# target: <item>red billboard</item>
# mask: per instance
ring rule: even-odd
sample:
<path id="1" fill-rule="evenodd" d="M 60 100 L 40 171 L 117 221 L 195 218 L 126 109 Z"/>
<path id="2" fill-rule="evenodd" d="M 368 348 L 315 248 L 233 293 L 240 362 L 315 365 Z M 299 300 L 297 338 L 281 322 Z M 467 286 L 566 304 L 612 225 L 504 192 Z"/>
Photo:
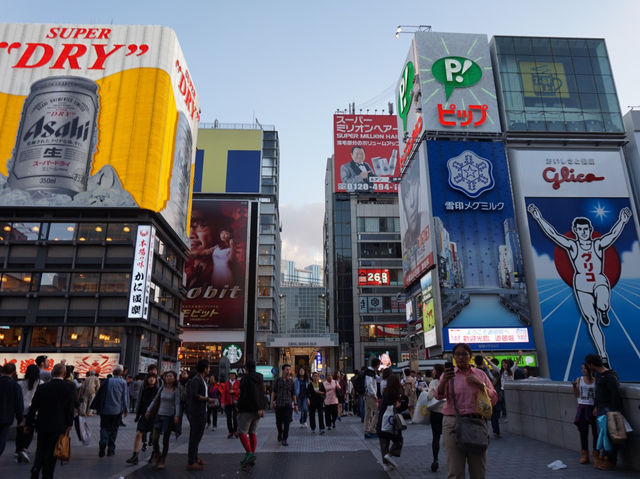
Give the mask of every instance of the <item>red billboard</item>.
<path id="1" fill-rule="evenodd" d="M 245 322 L 245 303 L 248 230 L 248 201 L 201 199 L 194 199 L 192 207 L 190 237 L 191 251 L 185 267 L 187 282 L 187 293 L 182 305 L 185 325 L 227 329 L 243 329 Z"/>
<path id="2" fill-rule="evenodd" d="M 358 269 L 358 286 L 365 286 L 374 285 L 372 286 L 388 285 L 390 284 L 389 273 L 389 269 Z"/>
<path id="3" fill-rule="evenodd" d="M 352 192 L 397 193 L 401 174 L 398 159 L 398 140 L 397 119 L 396 115 L 361 115 L 335 114 L 334 119 L 334 175 L 336 192 Z"/>

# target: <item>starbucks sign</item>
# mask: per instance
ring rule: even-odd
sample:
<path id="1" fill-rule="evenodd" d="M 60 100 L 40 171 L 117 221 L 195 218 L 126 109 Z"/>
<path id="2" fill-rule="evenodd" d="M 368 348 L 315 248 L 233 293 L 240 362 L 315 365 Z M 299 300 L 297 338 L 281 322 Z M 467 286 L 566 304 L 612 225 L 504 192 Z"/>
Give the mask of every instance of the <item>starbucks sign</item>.
<path id="1" fill-rule="evenodd" d="M 241 347 L 236 344 L 230 344 L 224 348 L 222 354 L 224 356 L 228 359 L 231 364 L 239 362 L 243 356 Z"/>

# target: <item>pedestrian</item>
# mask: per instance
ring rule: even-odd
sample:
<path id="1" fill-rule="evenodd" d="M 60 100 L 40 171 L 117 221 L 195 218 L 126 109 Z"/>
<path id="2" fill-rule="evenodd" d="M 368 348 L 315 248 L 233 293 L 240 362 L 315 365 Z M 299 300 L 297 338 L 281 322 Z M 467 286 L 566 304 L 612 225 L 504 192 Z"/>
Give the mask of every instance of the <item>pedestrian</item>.
<path id="1" fill-rule="evenodd" d="M 378 411 L 378 402 L 377 387 L 380 379 L 377 373 L 380 362 L 378 358 L 374 357 L 370 359 L 370 364 L 365 371 L 365 395 L 364 399 L 365 405 L 365 410 L 364 425 L 365 423 L 364 435 L 365 439 L 368 439 L 377 437 L 376 430 Z"/>
<path id="2" fill-rule="evenodd" d="M 38 386 L 44 383 L 39 379 L 40 373 L 40 369 L 34 364 L 30 364 L 25 371 L 25 377 L 19 383 L 22 393 L 24 414 L 26 417 L 34 395 Z M 30 463 L 31 459 L 28 453 L 28 449 L 33 439 L 33 430 L 28 434 L 25 433 L 25 428 L 24 424 L 18 424 L 16 431 L 16 445 L 15 454 L 18 462 Z"/>
<path id="3" fill-rule="evenodd" d="M 273 394 L 272 401 L 275 405 L 276 423 L 278 434 L 278 441 L 284 446 L 289 446 L 287 442 L 290 422 L 292 421 L 292 404 L 297 412 L 298 408 L 296 401 L 295 386 L 293 379 L 291 377 L 291 366 L 285 363 L 282 367 L 282 375 L 275 380 L 273 387 Z"/>
<path id="4" fill-rule="evenodd" d="M 46 383 L 46 382 L 50 381 L 52 377 L 52 373 L 48 369 L 49 364 L 48 357 L 45 355 L 36 356 L 35 363 L 40 370 L 40 380 Z"/>
<path id="5" fill-rule="evenodd" d="M 338 416 L 338 409 L 339 401 L 338 396 L 340 392 L 340 387 L 338 382 L 333 377 L 332 373 L 328 370 L 325 381 L 322 382 L 325 392 L 324 406 L 325 412 L 325 421 L 328 431 L 336 427 L 336 420 Z"/>
<path id="6" fill-rule="evenodd" d="M 209 397 L 212 399 L 207 408 L 207 426 L 212 425 L 212 431 L 216 431 L 219 411 L 221 406 L 222 390 L 220 384 L 216 380 L 216 375 L 209 375 L 208 390 Z"/>
<path id="7" fill-rule="evenodd" d="M 226 416 L 228 433 L 227 438 L 239 435 L 237 433 L 238 424 L 237 421 L 237 403 L 239 395 L 239 383 L 237 380 L 237 373 L 232 371 L 229 374 L 229 379 L 225 384 L 223 394 L 223 403 Z"/>
<path id="8" fill-rule="evenodd" d="M 133 381 L 129 385 L 129 404 L 131 413 L 135 413 L 136 409 L 136 403 L 140 392 L 140 388 L 141 388 L 143 384 L 143 380 L 139 374 L 131 380 Z"/>
<path id="9" fill-rule="evenodd" d="M 403 391 L 404 395 L 408 397 L 408 406 L 411 417 L 413 417 L 413 414 L 417 400 L 416 385 L 415 372 L 407 368 L 404 371 L 404 378 L 402 382 Z"/>
<path id="10" fill-rule="evenodd" d="M 197 364 L 196 368 L 197 374 L 187 383 L 186 390 L 187 397 L 186 402 L 187 407 L 186 411 L 190 426 L 190 430 L 188 446 L 188 464 L 186 468 L 189 471 L 202 470 L 206 462 L 198 457 L 198 447 L 206 427 L 207 413 L 207 405 L 211 403 L 211 399 L 208 392 L 208 387 L 205 379 L 209 373 L 209 361 L 206 359 L 200 359 Z"/>
<path id="11" fill-rule="evenodd" d="M 335 376 L 334 378 L 338 384 L 340 388 L 337 395 L 339 401 L 337 418 L 341 423 L 341 417 L 346 416 L 347 384 L 346 377 L 341 370 L 336 370 Z"/>
<path id="12" fill-rule="evenodd" d="M 23 421 L 24 404 L 23 400 L 22 389 L 15 380 L 16 372 L 16 368 L 14 363 L 6 363 L 0 370 L 0 455 L 2 455 L 6 445 L 9 430 L 14 421 L 17 420 L 17 424 L 21 425 Z"/>
<path id="13" fill-rule="evenodd" d="M 153 418 L 147 418 L 145 412 L 155 397 L 159 389 L 157 374 L 148 374 L 145 379 L 141 390 L 136 402 L 135 417 L 135 421 L 137 425 L 132 456 L 126 462 L 133 465 L 138 465 L 138 457 L 140 450 L 146 451 L 147 445 L 147 434 L 152 432 L 153 426 Z"/>
<path id="14" fill-rule="evenodd" d="M 94 370 L 88 371 L 80 389 L 79 394 L 81 399 L 80 414 L 86 416 L 92 416 L 93 414 L 90 409 L 90 406 L 100 386 L 100 382 Z"/>
<path id="15" fill-rule="evenodd" d="M 300 426 L 304 428 L 307 426 L 308 407 L 307 402 L 307 390 L 309 382 L 308 376 L 305 368 L 301 367 L 295 380 L 295 387 L 298 409 L 300 412 Z"/>
<path id="16" fill-rule="evenodd" d="M 622 411 L 622 400 L 620 394 L 620 387 L 618 377 L 616 372 L 606 367 L 601 357 L 594 354 L 590 354 L 585 357 L 585 362 L 594 374 L 596 380 L 594 404 L 594 413 L 597 417 L 606 416 L 607 412 Z M 618 445 L 612 444 L 613 449 L 599 454 L 595 461 L 594 467 L 601 470 L 608 470 L 615 469 L 617 462 Z"/>
<path id="17" fill-rule="evenodd" d="M 481 479 L 485 478 L 487 451 L 473 453 L 467 452 L 458 446 L 456 436 L 457 415 L 473 417 L 481 420 L 488 437 L 488 427 L 484 419 L 477 411 L 477 402 L 478 392 L 486 390 L 492 405 L 497 403 L 498 397 L 491 382 L 484 372 L 470 366 L 470 362 L 472 355 L 471 347 L 465 343 L 458 343 L 452 348 L 457 367 L 446 368 L 440 379 L 436 392 L 436 399 L 447 399 L 443 412 L 443 440 L 447 456 L 448 478 L 453 479 L 464 479 L 466 464 L 468 464 L 470 479 Z"/>
<path id="18" fill-rule="evenodd" d="M 397 468 L 397 463 L 393 457 L 400 457 L 403 444 L 402 430 L 394 428 L 392 432 L 382 431 L 382 421 L 384 413 L 388 407 L 392 407 L 395 415 L 395 413 L 401 413 L 408 408 L 408 400 L 403 397 L 403 387 L 399 378 L 396 374 L 391 374 L 387 379 L 386 387 L 383 389 L 381 401 L 376 427 L 376 431 L 379 441 L 384 470 L 387 472 Z"/>
<path id="19" fill-rule="evenodd" d="M 440 438 L 442 434 L 443 415 L 442 411 L 444 407 L 444 402 L 430 408 L 430 420 L 432 432 L 432 452 L 433 458 L 431 466 L 431 472 L 437 472 L 439 465 Z M 434 399 L 439 382 L 444 370 L 444 366 L 441 364 L 436 364 L 432 370 L 432 380 L 429 384 L 427 394 L 428 401 Z"/>
<path id="20" fill-rule="evenodd" d="M 506 383 L 515 380 L 515 376 L 514 375 L 518 367 L 518 364 L 523 354 L 521 350 L 519 353 L 518 359 L 515 363 L 512 361 L 504 358 L 501 363 L 500 380 L 500 390 L 498 391 L 499 397 L 498 407 L 506 423 L 507 421 L 507 416 L 506 399 L 504 391 L 504 387 Z"/>
<path id="21" fill-rule="evenodd" d="M 257 443 L 257 427 L 260 420 L 264 415 L 264 411 L 266 404 L 264 389 L 263 375 L 256 372 L 256 365 L 254 360 L 247 360 L 245 365 L 246 373 L 240 381 L 238 407 L 239 438 L 246 452 L 245 456 L 241 462 L 242 465 L 251 465 L 255 463 L 256 457 L 255 455 Z"/>
<path id="22" fill-rule="evenodd" d="M 99 458 L 105 457 L 105 451 L 108 457 L 115 455 L 115 445 L 122 417 L 128 415 L 128 402 L 129 398 L 126 381 L 122 378 L 123 366 L 118 364 L 113 367 L 113 377 L 106 379 L 101 385 L 94 400 L 100 419 Z"/>
<path id="23" fill-rule="evenodd" d="M 500 424 L 501 406 L 500 397 L 502 389 L 502 382 L 500 364 L 499 360 L 493 357 L 490 361 L 481 350 L 481 357 L 486 365 L 488 366 L 489 373 L 487 375 L 492 382 L 494 388 L 498 394 L 498 404 L 493 409 L 491 419 L 492 432 L 493 432 L 495 438 L 501 438 Z M 476 357 L 476 365 L 477 363 L 477 355 Z"/>
<path id="24" fill-rule="evenodd" d="M 176 371 L 168 370 L 163 375 L 163 385 L 158 391 L 152 402 L 146 410 L 145 416 L 149 421 L 155 416 L 152 437 L 153 448 L 152 461 L 152 467 L 156 469 L 165 469 L 165 463 L 168 452 L 170 436 L 172 431 L 176 431 L 179 424 L 181 413 L 181 395 Z M 161 433 L 163 436 L 163 449 L 161 454 L 159 447 L 159 441 Z"/>
<path id="25" fill-rule="evenodd" d="M 53 479 L 56 460 L 54 453 L 55 445 L 62 434 L 69 434 L 73 424 L 76 396 L 75 385 L 71 382 L 63 380 L 66 373 L 66 366 L 60 363 L 53 366 L 51 374 L 51 380 L 37 387 L 30 406 L 26 420 L 25 434 L 31 434 L 34 428 L 37 432 L 37 444 L 34 462 L 31 472 L 31 479 L 38 479 L 41 472 L 43 479 Z"/>
<path id="26" fill-rule="evenodd" d="M 325 434 L 324 411 L 323 405 L 326 392 L 317 372 L 313 372 L 311 378 L 311 380 L 307 388 L 307 405 L 309 409 L 309 419 L 311 431 L 313 434 L 315 432 L 316 424 L 316 415 L 317 413 L 320 435 Z"/>
<path id="27" fill-rule="evenodd" d="M 347 379 L 346 375 L 342 375 L 345 379 L 346 387 L 346 411 L 347 415 L 354 416 L 354 403 L 355 405 L 354 396 L 354 389 L 353 382 Z"/>
<path id="28" fill-rule="evenodd" d="M 597 463 L 596 459 L 599 455 L 596 445 L 598 436 L 594 411 L 595 403 L 595 380 L 591 371 L 587 364 L 583 363 L 581 367 L 582 376 L 577 378 L 572 383 L 574 395 L 577 399 L 578 404 L 574 422 L 579 431 L 581 446 L 581 453 L 580 464 L 589 464 L 588 436 L 589 429 L 591 426 L 592 435 L 594 464 Z"/>

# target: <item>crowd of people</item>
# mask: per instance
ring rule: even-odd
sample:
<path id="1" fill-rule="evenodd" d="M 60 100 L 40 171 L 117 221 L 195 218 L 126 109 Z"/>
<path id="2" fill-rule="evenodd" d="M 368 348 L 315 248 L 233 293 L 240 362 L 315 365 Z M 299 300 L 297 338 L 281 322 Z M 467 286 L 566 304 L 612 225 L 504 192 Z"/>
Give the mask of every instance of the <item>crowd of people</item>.
<path id="1" fill-rule="evenodd" d="M 504 384 L 518 378 L 520 357 L 515 361 L 504 360 L 501 364 L 480 354 L 474 357 L 468 344 L 460 343 L 453 348 L 453 363 L 436 364 L 427 375 L 407 369 L 399 373 L 382 367 L 377 357 L 349 379 L 340 371 L 327 368 L 324 375 L 301 368 L 294 374 L 290 365 L 285 364 L 269 388 L 265 387 L 262 375 L 257 373 L 255 362 L 248 360 L 238 373 L 231 371 L 218 381 L 206 359 L 199 360 L 194 371 L 178 375 L 173 369 L 159 375 L 156 364 L 149 365 L 145 374 L 132 378 L 122 365 L 116 365 L 106 379 L 100 380 L 94 371 L 89 371 L 81 382 L 71 367 L 61 363 L 48 370 L 45 356 L 41 356 L 24 370 L 24 378 L 18 381 L 15 364 L 7 363 L 0 369 L 0 455 L 4 452 L 10 427 L 16 422 L 15 458 L 18 463 L 31 464 L 31 478 L 53 478 L 56 462 L 54 451 L 60 437 L 71 433 L 74 426 L 79 439 L 87 444 L 86 417 L 96 414 L 101 418 L 97 458 L 115 455 L 118 431 L 124 424 L 121 420 L 130 413 L 135 415 L 136 432 L 128 464 L 138 465 L 141 452 L 152 449 L 149 461 L 154 469 L 164 469 L 172 435 L 181 435 L 183 416 L 189 421 L 187 471 L 204 470 L 206 463 L 197 452 L 207 426 L 216 431 L 219 414 L 226 416 L 227 438 L 237 438 L 246 453 L 240 464 L 250 467 L 256 462 L 257 426 L 269 407 L 275 411 L 277 439 L 281 446 L 288 447 L 289 429 L 296 411 L 300 427 L 322 435 L 336 428 L 345 415 L 360 416 L 365 440 L 378 439 L 383 466 L 387 472 L 397 468 L 403 445 L 403 430 L 417 413 L 424 393 L 428 405 L 431 431 L 431 472 L 439 469 L 440 440 L 444 445 L 449 478 L 464 478 L 467 466 L 472 479 L 485 477 L 489 429 L 488 419 L 496 438 L 500 437 L 500 421 L 506 421 Z M 620 411 L 622 407 L 617 376 L 595 355 L 588 355 L 582 367 L 582 375 L 572 382 L 578 405 L 575 420 L 582 448 L 580 463 L 589 463 L 591 457 L 595 467 L 606 470 L 615 468 L 618 446 L 603 451 L 596 445 L 602 432 L 597 420 L 611 411 Z M 36 451 L 33 460 L 28 451 L 37 431 Z M 593 443 L 590 457 L 588 446 L 590 431 Z"/>

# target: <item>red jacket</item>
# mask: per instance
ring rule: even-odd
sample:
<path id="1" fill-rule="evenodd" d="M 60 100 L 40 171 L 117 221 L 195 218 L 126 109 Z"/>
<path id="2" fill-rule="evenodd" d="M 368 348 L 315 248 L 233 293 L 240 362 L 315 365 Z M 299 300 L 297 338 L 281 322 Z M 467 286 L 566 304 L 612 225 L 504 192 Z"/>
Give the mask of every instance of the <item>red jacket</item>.
<path id="1" fill-rule="evenodd" d="M 223 393 L 222 400 L 223 406 L 232 405 L 238 402 L 239 396 L 239 391 L 240 381 L 236 380 L 232 386 L 230 380 L 224 383 Z"/>

